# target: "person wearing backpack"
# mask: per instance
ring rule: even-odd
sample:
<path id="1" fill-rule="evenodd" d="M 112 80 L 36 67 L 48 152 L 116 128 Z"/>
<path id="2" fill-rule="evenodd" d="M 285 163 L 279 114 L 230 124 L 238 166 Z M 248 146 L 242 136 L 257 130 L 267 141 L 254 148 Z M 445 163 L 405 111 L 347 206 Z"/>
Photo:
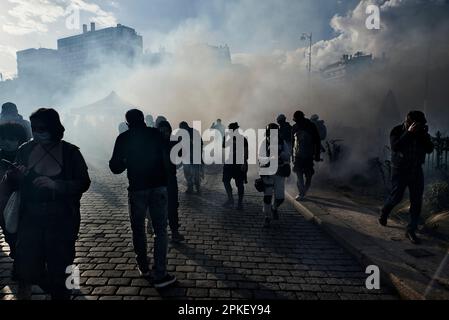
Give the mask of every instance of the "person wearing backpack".
<path id="1" fill-rule="evenodd" d="M 299 193 L 295 200 L 300 201 L 304 200 L 311 186 L 314 173 L 315 175 L 314 166 L 314 161 L 320 162 L 321 144 L 320 134 L 315 124 L 308 119 L 306 119 L 304 114 L 301 110 L 294 113 L 294 119 L 295 124 L 292 129 L 293 157 L 294 172 L 297 174 L 297 185 Z"/>

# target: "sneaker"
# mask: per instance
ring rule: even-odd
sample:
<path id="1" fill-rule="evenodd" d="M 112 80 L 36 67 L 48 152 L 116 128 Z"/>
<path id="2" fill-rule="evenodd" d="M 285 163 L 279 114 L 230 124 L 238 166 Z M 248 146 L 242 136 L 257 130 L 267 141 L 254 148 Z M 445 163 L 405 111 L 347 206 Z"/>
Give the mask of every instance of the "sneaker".
<path id="1" fill-rule="evenodd" d="M 266 228 L 268 228 L 270 226 L 270 222 L 271 222 L 270 218 L 266 217 L 264 221 L 263 227 Z"/>
<path id="2" fill-rule="evenodd" d="M 421 240 L 419 239 L 414 231 L 410 231 L 410 230 L 406 232 L 406 236 L 412 243 L 416 245 L 420 245 L 421 244 Z"/>
<path id="3" fill-rule="evenodd" d="M 379 224 L 382 226 L 386 227 L 388 223 L 388 217 L 384 214 L 382 210 L 380 210 L 380 218 L 378 220 Z"/>
<path id="4" fill-rule="evenodd" d="M 157 288 L 164 288 L 176 282 L 177 280 L 175 276 L 167 274 L 165 277 L 159 280 L 155 280 L 154 283 L 154 287 Z"/>
<path id="5" fill-rule="evenodd" d="M 274 219 L 275 221 L 279 220 L 279 214 L 278 210 L 273 207 L 272 208 L 273 221 Z"/>
<path id="6" fill-rule="evenodd" d="M 382 216 L 382 218 L 381 216 L 378 220 L 380 225 L 384 227 L 386 227 L 388 223 L 388 219 L 387 218 Z"/>
<path id="7" fill-rule="evenodd" d="M 294 199 L 298 202 L 304 201 L 305 197 L 306 196 L 300 195 L 299 195 Z"/>
<path id="8" fill-rule="evenodd" d="M 185 240 L 185 237 L 178 232 L 172 232 L 171 240 L 176 243 L 179 243 Z"/>

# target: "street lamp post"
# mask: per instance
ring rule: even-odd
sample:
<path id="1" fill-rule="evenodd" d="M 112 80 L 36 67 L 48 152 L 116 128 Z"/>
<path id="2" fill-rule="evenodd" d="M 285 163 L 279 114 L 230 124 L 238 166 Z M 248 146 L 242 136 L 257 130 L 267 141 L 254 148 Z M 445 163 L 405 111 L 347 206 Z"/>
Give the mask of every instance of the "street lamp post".
<path id="1" fill-rule="evenodd" d="M 308 55 L 308 67 L 307 65 L 308 73 L 308 89 L 307 87 L 308 95 L 308 103 L 310 106 L 311 102 L 311 83 L 312 63 L 312 50 L 313 36 L 312 32 L 310 33 L 303 33 L 300 40 L 304 41 L 308 40 L 309 42 Z"/>

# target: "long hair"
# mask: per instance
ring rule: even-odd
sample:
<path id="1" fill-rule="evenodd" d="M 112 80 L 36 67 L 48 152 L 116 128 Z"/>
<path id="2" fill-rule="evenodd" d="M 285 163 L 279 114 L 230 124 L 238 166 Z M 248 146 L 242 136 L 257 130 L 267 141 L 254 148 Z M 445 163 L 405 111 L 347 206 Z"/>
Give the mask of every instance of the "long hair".
<path id="1" fill-rule="evenodd" d="M 43 122 L 47 128 L 50 134 L 51 134 L 52 140 L 57 141 L 61 141 L 64 136 L 65 129 L 60 120 L 59 115 L 57 111 L 51 108 L 40 108 L 31 115 L 30 118 L 31 122 L 38 120 Z"/>

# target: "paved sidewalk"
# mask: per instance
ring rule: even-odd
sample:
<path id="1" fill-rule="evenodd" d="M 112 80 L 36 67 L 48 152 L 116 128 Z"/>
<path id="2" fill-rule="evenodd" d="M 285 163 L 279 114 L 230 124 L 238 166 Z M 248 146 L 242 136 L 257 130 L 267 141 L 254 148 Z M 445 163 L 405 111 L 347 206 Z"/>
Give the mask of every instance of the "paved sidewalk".
<path id="1" fill-rule="evenodd" d="M 82 222 L 80 239 L 77 244 L 77 264 L 81 271 L 81 289 L 74 298 L 83 300 L 204 299 L 334 299 L 396 299 L 390 290 L 368 291 L 365 287 L 366 276 L 362 267 L 349 253 L 318 227 L 301 216 L 292 204 L 286 203 L 281 212 L 281 220 L 267 230 L 262 228 L 262 196 L 254 191 L 251 182 L 245 212 L 240 212 L 221 208 L 225 198 L 220 176 L 208 176 L 201 196 L 188 196 L 182 193 L 180 213 L 181 231 L 187 238 L 183 245 L 170 245 L 168 268 L 180 280 L 173 288 L 157 291 L 146 280 L 139 278 L 134 259 L 127 210 L 126 180 L 124 176 L 116 177 L 100 170 L 91 170 L 92 187 L 82 200 Z M 13 299 L 16 288 L 9 278 L 11 262 L 7 255 L 8 249 L 0 234 L 0 299 Z M 36 287 L 33 299 L 47 299 Z"/>
<path id="2" fill-rule="evenodd" d="M 298 203 L 293 198 L 297 191 L 291 184 L 289 188 L 290 201 L 309 221 L 313 221 L 355 256 L 362 265 L 376 265 L 380 267 L 385 283 L 395 288 L 404 299 L 449 299 L 449 247 L 437 240 L 424 235 L 419 235 L 423 240 L 423 244 L 419 246 L 412 245 L 405 237 L 406 225 L 390 220 L 387 229 L 378 224 L 378 213 L 376 209 L 362 206 L 356 203 L 340 192 L 313 189 L 305 202 Z"/>

